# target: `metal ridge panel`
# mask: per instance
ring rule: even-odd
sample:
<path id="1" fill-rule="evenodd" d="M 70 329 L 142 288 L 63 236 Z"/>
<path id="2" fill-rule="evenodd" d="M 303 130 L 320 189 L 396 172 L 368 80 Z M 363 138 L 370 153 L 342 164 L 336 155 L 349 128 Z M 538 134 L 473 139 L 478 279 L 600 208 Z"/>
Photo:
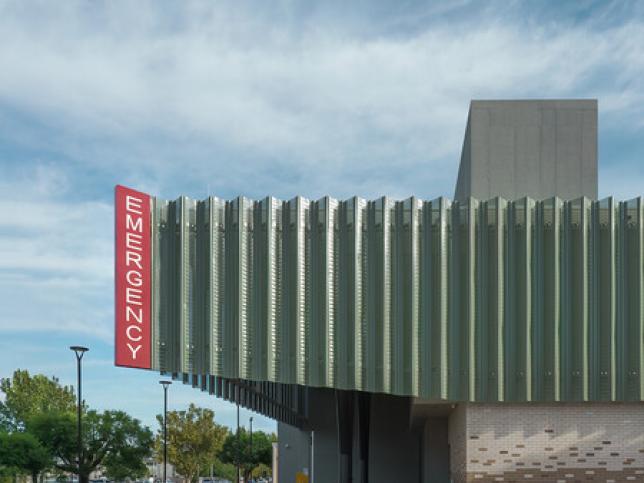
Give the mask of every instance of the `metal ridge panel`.
<path id="1" fill-rule="evenodd" d="M 152 312 L 153 368 L 163 372 L 250 381 L 377 392 L 447 401 L 644 401 L 644 212 L 641 198 L 627 201 L 552 198 L 540 201 L 525 198 L 510 202 L 500 198 L 451 202 L 443 197 L 427 202 L 414 197 L 398 202 L 385 197 L 371 201 L 356 197 L 343 201 L 327 197 L 314 201 L 299 197 L 284 202 L 270 197 L 257 201 L 241 197 L 228 201 L 213 197 L 199 201 L 183 197 L 175 201 L 154 200 L 152 204 L 153 276 Z"/>

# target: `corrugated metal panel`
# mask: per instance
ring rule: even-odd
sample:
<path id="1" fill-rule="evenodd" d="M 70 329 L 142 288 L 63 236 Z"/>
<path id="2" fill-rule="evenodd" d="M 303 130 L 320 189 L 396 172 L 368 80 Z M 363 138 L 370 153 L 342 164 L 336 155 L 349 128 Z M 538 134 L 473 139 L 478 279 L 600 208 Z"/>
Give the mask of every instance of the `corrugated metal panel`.
<path id="1" fill-rule="evenodd" d="M 284 202 L 272 198 L 194 201 L 183 197 L 175 201 L 153 202 L 153 367 L 164 372 L 251 381 L 381 392 L 450 401 L 531 401 L 642 400 L 644 396 L 644 212 L 640 198 L 626 202 L 552 199 L 537 202 L 527 198 L 511 202 L 498 198 L 481 202 L 475 199 L 451 203 L 443 198 L 425 202 L 412 198 L 402 201 L 323 198 L 317 202 L 299 198 Z"/>

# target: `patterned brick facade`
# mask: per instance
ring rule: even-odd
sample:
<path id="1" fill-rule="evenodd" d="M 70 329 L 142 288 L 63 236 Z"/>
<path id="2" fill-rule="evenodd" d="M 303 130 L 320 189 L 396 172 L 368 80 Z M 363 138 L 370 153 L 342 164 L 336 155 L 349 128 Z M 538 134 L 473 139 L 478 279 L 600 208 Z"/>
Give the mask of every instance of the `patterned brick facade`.
<path id="1" fill-rule="evenodd" d="M 518 482 L 523 481 L 557 483 L 590 481 L 612 483 L 637 481 L 644 482 L 644 403 L 582 403 L 578 404 L 461 404 L 450 416 L 450 452 L 452 480 L 456 483 Z"/>

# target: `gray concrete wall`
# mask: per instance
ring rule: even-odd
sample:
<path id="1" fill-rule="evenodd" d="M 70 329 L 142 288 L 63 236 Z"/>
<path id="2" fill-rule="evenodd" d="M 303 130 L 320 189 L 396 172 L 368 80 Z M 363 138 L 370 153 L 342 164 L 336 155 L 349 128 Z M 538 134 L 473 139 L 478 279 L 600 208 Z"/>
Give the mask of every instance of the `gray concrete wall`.
<path id="1" fill-rule="evenodd" d="M 309 471 L 310 463 L 310 432 L 301 430 L 295 427 L 284 423 L 278 422 L 278 443 L 279 447 L 278 452 L 279 456 L 278 469 L 279 479 L 280 483 L 285 483 L 296 482 L 296 472 Z"/>
<path id="2" fill-rule="evenodd" d="M 422 433 L 411 429 L 411 398 L 374 394 L 372 397 L 370 439 L 369 470 L 369 481 L 375 483 L 406 482 L 415 482 L 420 481 L 420 453 Z"/>
<path id="3" fill-rule="evenodd" d="M 308 396 L 309 416 L 305 430 L 282 423 L 278 423 L 279 455 L 279 472 L 280 482 L 289 483 L 295 481 L 295 474 L 307 467 L 312 483 L 336 482 L 338 473 L 338 439 L 335 400 L 334 390 L 326 389 L 310 388 Z"/>
<path id="4" fill-rule="evenodd" d="M 313 433 L 313 448 L 312 481 L 316 483 L 333 482 L 337 480 L 338 470 L 338 441 L 336 412 L 334 391 L 329 389 L 316 389 L 312 388 L 309 392 L 309 424 Z"/>
<path id="5" fill-rule="evenodd" d="M 422 459 L 422 483 L 449 483 L 450 472 L 449 463 L 450 459 L 449 455 L 448 434 L 448 419 L 445 417 L 427 419 L 423 429 L 423 443 L 421 455 Z"/>
<path id="6" fill-rule="evenodd" d="M 465 425 L 453 424 L 448 418 L 454 406 L 420 399 L 379 394 L 372 394 L 370 399 L 368 481 L 372 483 L 410 482 L 449 483 L 450 441 L 465 433 Z M 296 472 L 308 467 L 313 483 L 338 482 L 340 456 L 339 449 L 336 400 L 333 390 L 311 388 L 309 394 L 309 416 L 304 430 L 283 424 L 278 424 L 279 442 L 279 466 L 280 483 L 294 482 Z M 358 405 L 356 403 L 353 421 L 353 452 L 351 473 L 354 481 L 362 481 L 359 440 L 360 436 Z M 309 453 L 314 457 L 309 463 Z"/>
<path id="7" fill-rule="evenodd" d="M 478 199 L 488 199 L 498 196 L 513 200 L 527 196 L 537 199 L 545 199 L 556 195 L 566 200 L 585 196 L 592 199 L 597 199 L 598 184 L 597 177 L 597 100 L 560 100 L 478 101 L 471 101 L 455 195 L 455 200 L 463 200 L 471 196 Z"/>
<path id="8" fill-rule="evenodd" d="M 453 412 L 449 415 L 448 424 L 449 435 L 448 436 L 450 452 L 450 470 L 451 482 L 466 482 L 467 466 L 467 415 L 465 405 L 459 404 Z"/>

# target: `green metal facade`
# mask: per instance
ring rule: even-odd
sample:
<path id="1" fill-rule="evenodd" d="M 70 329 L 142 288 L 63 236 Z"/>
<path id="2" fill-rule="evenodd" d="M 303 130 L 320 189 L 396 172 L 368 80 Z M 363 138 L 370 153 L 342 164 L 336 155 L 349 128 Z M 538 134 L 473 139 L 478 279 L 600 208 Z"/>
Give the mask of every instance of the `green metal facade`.
<path id="1" fill-rule="evenodd" d="M 230 379 L 386 393 L 446 401 L 626 401 L 644 400 L 644 212 L 641 197 L 627 202 L 551 199 L 537 202 L 531 199 L 452 202 L 442 198 L 432 201 L 353 198 L 342 202 L 328 197 L 314 202 L 299 197 L 289 201 L 209 198 L 199 202 L 183 197 L 175 201 L 154 200 L 152 210 L 153 255 L 152 366 L 159 371 Z"/>

